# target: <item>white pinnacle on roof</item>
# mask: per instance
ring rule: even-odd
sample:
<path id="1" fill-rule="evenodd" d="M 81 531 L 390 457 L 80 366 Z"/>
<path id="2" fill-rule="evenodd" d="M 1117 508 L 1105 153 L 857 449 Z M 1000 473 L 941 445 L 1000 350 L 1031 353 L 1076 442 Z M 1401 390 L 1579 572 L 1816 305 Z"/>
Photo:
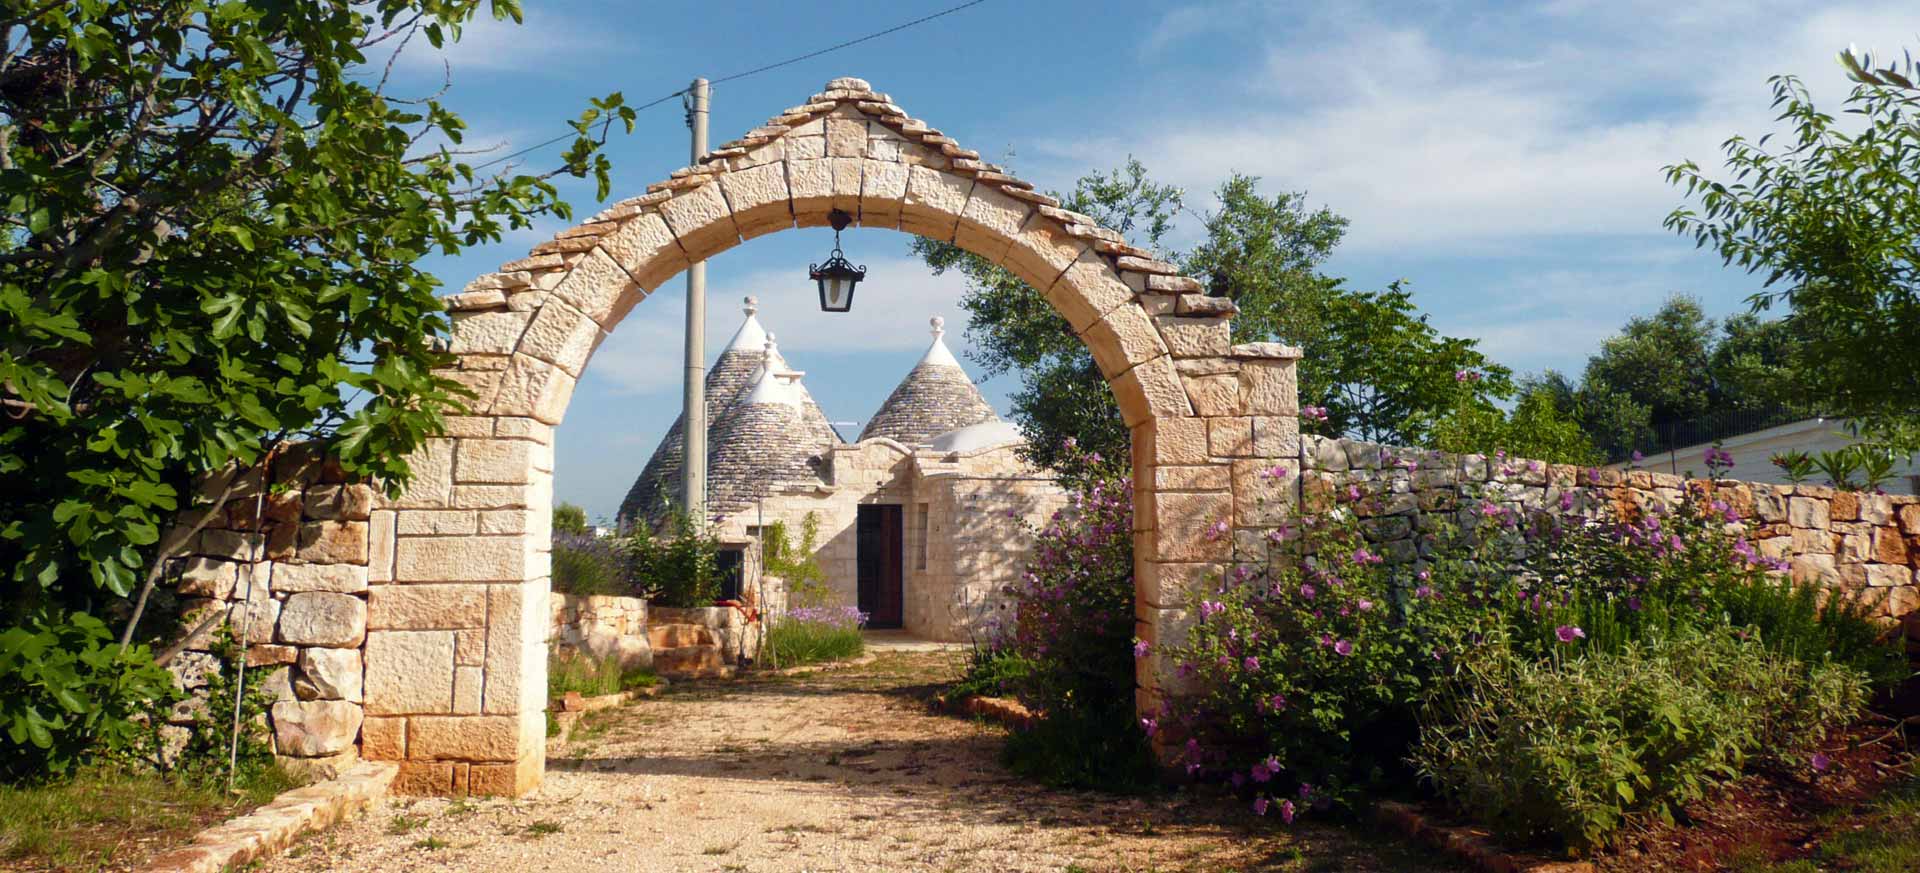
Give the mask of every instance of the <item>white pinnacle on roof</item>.
<path id="1" fill-rule="evenodd" d="M 758 306 L 756 297 L 748 296 L 744 298 L 743 310 L 746 316 L 745 320 L 725 347 L 722 352 L 736 350 L 760 352 L 765 346 L 769 337 L 756 317 Z"/>
<path id="2" fill-rule="evenodd" d="M 944 318 L 936 316 L 930 319 L 932 342 L 919 363 L 940 366 L 960 367 L 959 363 L 949 350 L 943 339 L 944 333 Z"/>
<path id="3" fill-rule="evenodd" d="M 779 355 L 773 334 L 768 334 L 765 339 L 762 366 L 753 387 L 740 402 L 744 405 L 767 404 L 779 404 L 797 407 L 801 404 L 797 389 L 799 377 L 805 374 L 787 368 Z"/>

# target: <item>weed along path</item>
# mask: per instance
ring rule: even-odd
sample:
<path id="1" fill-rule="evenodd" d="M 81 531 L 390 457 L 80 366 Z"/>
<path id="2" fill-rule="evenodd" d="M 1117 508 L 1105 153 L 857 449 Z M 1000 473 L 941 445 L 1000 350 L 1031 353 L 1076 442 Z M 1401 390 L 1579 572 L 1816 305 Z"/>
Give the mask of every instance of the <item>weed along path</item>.
<path id="1" fill-rule="evenodd" d="M 1451 870 L 1406 846 L 1337 827 L 1305 826 L 1288 831 L 1251 817 L 1238 802 L 1176 794 L 1135 798 L 1051 790 L 1021 780 L 1000 765 L 1001 728 L 932 713 L 926 703 L 935 685 L 958 676 L 961 652 L 888 652 L 860 667 L 792 676 L 676 686 L 660 697 L 588 715 L 566 744 L 551 750 L 547 779 L 537 794 L 516 800 L 393 798 L 353 822 L 311 838 L 263 868 L 275 871 L 391 870 L 792 871 L 1411 871 Z"/>

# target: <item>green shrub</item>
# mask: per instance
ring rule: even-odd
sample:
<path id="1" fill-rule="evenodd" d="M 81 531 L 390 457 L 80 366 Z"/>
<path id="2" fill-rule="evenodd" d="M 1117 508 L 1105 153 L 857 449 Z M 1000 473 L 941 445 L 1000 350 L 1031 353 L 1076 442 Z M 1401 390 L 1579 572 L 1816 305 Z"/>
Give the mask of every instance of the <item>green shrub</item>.
<path id="1" fill-rule="evenodd" d="M 626 575 L 636 594 L 659 606 L 682 608 L 710 606 L 720 594 L 718 561 L 719 543 L 711 529 L 699 525 L 682 509 L 670 514 L 665 535 L 657 535 L 645 525 L 639 525 L 617 545 L 625 559 Z"/>
<path id="2" fill-rule="evenodd" d="M 626 578 L 620 549 L 610 539 L 583 535 L 567 535 L 556 533 L 552 541 L 552 562 L 551 569 L 552 589 L 556 592 L 578 595 L 602 595 L 625 596 L 633 592 Z"/>
<path id="3" fill-rule="evenodd" d="M 591 658 L 572 650 L 561 650 L 548 653 L 548 693 L 550 698 L 561 696 L 569 692 L 577 692 L 585 696 L 601 696 L 658 685 L 658 678 L 652 671 L 642 667 L 622 668 L 617 657 Z"/>
<path id="4" fill-rule="evenodd" d="M 141 724 L 146 715 L 163 710 L 179 697 L 169 673 L 152 663 L 151 651 L 145 645 L 122 648 L 99 618 L 77 613 L 41 613 L 20 626 L 0 631 L 0 777 L 10 780 L 65 774 L 89 760 L 136 754 L 149 733 Z"/>
<path id="5" fill-rule="evenodd" d="M 763 648 L 768 650 L 765 655 L 781 666 L 788 666 L 846 659 L 858 656 L 864 651 L 864 640 L 860 631 L 866 616 L 853 607 L 824 607 L 816 606 L 791 609 L 775 618 L 767 629 Z"/>
<path id="6" fill-rule="evenodd" d="M 995 697 L 1017 695 L 1023 684 L 1029 681 L 1036 666 L 1032 660 L 1008 649 L 980 645 L 970 652 L 968 667 L 962 678 L 951 686 L 946 693 L 952 699 L 962 699 L 972 696 Z"/>
<path id="7" fill-rule="evenodd" d="M 235 787 L 283 784 L 290 778 L 279 766 L 273 754 L 268 714 L 276 698 L 268 682 L 275 668 L 258 666 L 243 672 L 238 669 L 245 652 L 231 626 L 223 625 L 216 631 L 208 648 L 221 666 L 208 674 L 206 687 L 195 694 L 204 698 L 205 705 L 196 708 L 194 722 L 188 727 L 187 740 L 170 761 L 161 759 L 158 727 L 164 721 L 156 716 L 151 722 L 155 731 L 148 753 L 149 763 L 204 784 L 224 784 L 228 776 L 230 755 Z M 239 718 L 235 718 L 235 705 L 239 705 Z"/>
<path id="8" fill-rule="evenodd" d="M 1010 732 L 1003 750 L 1003 761 L 1017 774 L 1055 787 L 1092 789 L 1123 794 L 1143 793 L 1157 786 L 1159 779 L 1157 764 L 1144 734 L 1131 717 L 1131 710 L 1122 715 L 1109 707 L 1066 707 L 1049 712 L 1030 726 Z"/>
<path id="9" fill-rule="evenodd" d="M 768 526 L 762 538 L 762 550 L 765 573 L 784 581 L 791 604 L 801 607 L 827 606 L 833 596 L 826 584 L 825 572 L 818 562 L 819 538 L 819 515 L 810 511 L 803 517 L 799 541 L 794 543 L 784 521 L 776 521 Z"/>
<path id="10" fill-rule="evenodd" d="M 1866 697 L 1860 674 L 1839 665 L 1804 663 L 1769 650 L 1751 631 L 1720 629 L 1625 645 L 1619 652 L 1577 655 L 1571 642 L 1566 656 L 1540 660 L 1518 657 L 1496 640 L 1462 661 L 1463 669 L 1433 697 L 1411 760 L 1448 800 L 1508 835 L 1523 838 L 1554 835 L 1577 849 L 1602 845 L 1630 816 L 1651 815 L 1670 821 L 1679 807 L 1738 775 L 1749 757 L 1767 757 L 1804 768 L 1804 753 L 1830 729 L 1854 718 Z"/>

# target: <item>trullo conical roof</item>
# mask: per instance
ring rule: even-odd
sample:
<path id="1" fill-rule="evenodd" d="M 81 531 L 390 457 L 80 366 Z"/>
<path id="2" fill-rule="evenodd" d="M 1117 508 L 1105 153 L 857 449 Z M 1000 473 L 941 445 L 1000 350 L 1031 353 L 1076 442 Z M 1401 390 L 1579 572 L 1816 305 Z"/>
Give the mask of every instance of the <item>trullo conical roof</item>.
<path id="1" fill-rule="evenodd" d="M 704 381 L 709 433 L 709 458 L 718 447 L 718 437 L 728 414 L 757 383 L 770 358 L 774 372 L 792 372 L 770 343 L 770 336 L 757 318 L 757 299 L 748 296 L 744 301 L 745 319 L 709 370 Z M 618 515 L 623 522 L 661 520 L 669 505 L 684 506 L 684 491 L 681 479 L 684 462 L 684 416 L 678 416 L 654 452 L 622 504 Z M 818 453 L 840 442 L 826 417 L 796 378 L 790 387 L 798 405 L 797 429 Z M 714 502 L 713 467 L 709 462 L 709 506 L 718 511 Z"/>
<path id="2" fill-rule="evenodd" d="M 927 444 L 936 436 L 961 428 L 997 419 L 996 415 L 944 342 L 944 319 L 935 317 L 930 320 L 933 339 L 925 354 L 901 382 L 867 424 L 859 438 L 888 437 L 910 447 Z"/>

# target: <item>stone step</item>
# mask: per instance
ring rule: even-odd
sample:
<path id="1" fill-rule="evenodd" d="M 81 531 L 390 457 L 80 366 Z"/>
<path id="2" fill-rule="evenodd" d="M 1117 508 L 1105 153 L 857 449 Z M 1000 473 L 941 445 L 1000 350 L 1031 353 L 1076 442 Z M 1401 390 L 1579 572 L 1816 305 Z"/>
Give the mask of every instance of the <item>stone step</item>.
<path id="1" fill-rule="evenodd" d="M 718 645 L 709 643 L 694 645 L 661 648 L 656 646 L 653 653 L 655 673 L 669 679 L 723 678 L 732 674 L 732 670 L 724 662 Z"/>
<path id="2" fill-rule="evenodd" d="M 648 629 L 649 642 L 654 649 L 673 648 L 686 646 L 715 645 L 719 642 L 712 630 L 704 626 L 688 624 L 663 623 L 650 625 Z"/>

